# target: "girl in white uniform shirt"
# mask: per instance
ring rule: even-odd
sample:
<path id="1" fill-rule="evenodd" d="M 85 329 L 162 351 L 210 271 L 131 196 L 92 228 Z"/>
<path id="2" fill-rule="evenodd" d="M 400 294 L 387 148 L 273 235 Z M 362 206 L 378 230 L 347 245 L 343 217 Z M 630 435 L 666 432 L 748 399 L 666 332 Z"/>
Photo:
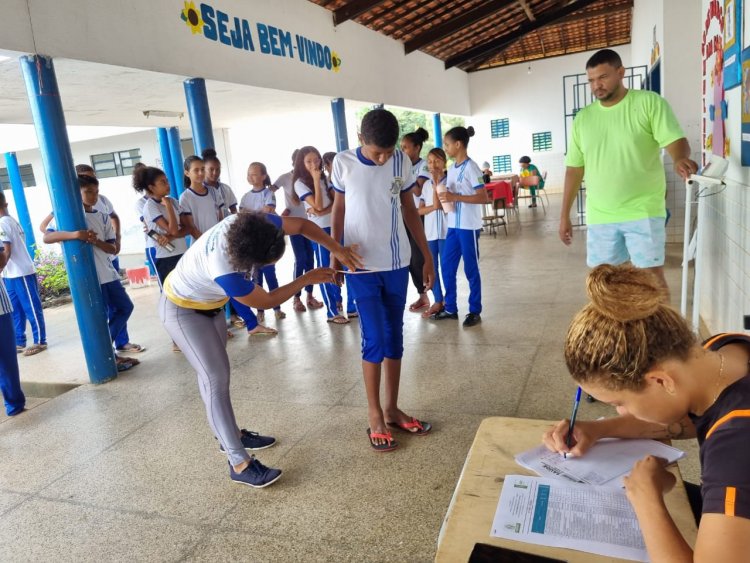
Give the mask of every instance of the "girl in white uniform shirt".
<path id="1" fill-rule="evenodd" d="M 165 281 L 163 295 L 159 305 L 160 317 L 166 329 L 197 373 L 200 392 L 205 405 L 209 425 L 228 457 L 230 477 L 233 481 L 255 487 L 268 486 L 279 478 L 282 471 L 265 466 L 245 451 L 264 449 L 276 443 L 274 438 L 240 429 L 236 422 L 230 398 L 230 364 L 226 349 L 226 331 L 222 308 L 230 296 L 248 307 L 264 308 L 276 306 L 288 299 L 307 284 L 333 280 L 334 272 L 330 269 L 316 269 L 298 278 L 291 283 L 268 293 L 250 279 L 250 271 L 280 260 L 285 248 L 285 234 L 301 234 L 325 246 L 350 267 L 356 268 L 361 265 L 357 255 L 350 249 L 342 247 L 311 222 L 301 219 L 254 213 L 241 213 L 227 218 L 206 233 L 191 246 Z"/>
<path id="2" fill-rule="evenodd" d="M 437 194 L 437 186 L 446 182 L 446 154 L 441 148 L 434 148 L 428 153 L 427 166 L 430 176 L 425 182 L 422 189 L 422 199 L 424 206 L 418 208 L 418 212 L 423 216 L 425 233 L 434 264 L 434 272 L 435 278 L 432 289 L 435 303 L 421 315 L 427 318 L 442 311 L 444 307 L 443 296 L 440 279 L 440 256 L 443 251 L 444 244 L 447 234 L 447 219 Z"/>
<path id="3" fill-rule="evenodd" d="M 221 214 L 223 218 L 231 214 L 237 213 L 238 202 L 235 195 L 230 186 L 220 181 L 221 169 L 221 163 L 214 148 L 203 150 L 201 154 L 205 167 L 205 174 L 204 185 L 209 189 L 213 189 L 220 196 L 222 204 L 221 209 Z"/>
<path id="4" fill-rule="evenodd" d="M 432 286 L 433 264 L 411 191 L 415 183 L 408 157 L 395 148 L 399 133 L 398 121 L 393 114 L 383 109 L 375 109 L 365 115 L 361 123 L 360 148 L 340 152 L 334 160 L 332 179 L 335 195 L 332 220 L 332 237 L 337 240 L 345 240 L 347 245 L 357 245 L 366 272 L 347 275 L 349 287 L 353 291 L 359 315 L 362 338 L 362 365 L 368 404 L 368 442 L 375 451 L 391 451 L 397 447 L 388 426 L 419 435 L 426 435 L 432 426 L 407 415 L 397 405 L 403 350 L 403 317 L 407 291 L 410 254 L 406 228 L 410 230 L 425 257 L 424 278 L 427 290 Z M 380 387 L 382 363 L 385 367 L 385 402 L 381 408 Z M 335 260 L 332 268 L 339 270 Z"/>
<path id="5" fill-rule="evenodd" d="M 154 231 L 158 236 L 158 240 L 148 237 L 147 245 L 151 248 L 158 280 L 161 288 L 166 277 L 174 268 L 187 249 L 185 237 L 188 229 L 181 222 L 180 204 L 169 196 L 170 188 L 166 175 L 162 170 L 154 167 L 145 167 L 133 173 L 133 188 L 140 193 L 145 193 L 148 197 L 142 212 L 143 220 L 148 231 Z"/>
<path id="6" fill-rule="evenodd" d="M 319 152 L 313 146 L 306 146 L 298 150 L 293 172 L 293 185 L 297 198 L 302 201 L 310 219 L 329 235 L 331 231 L 331 213 L 333 197 L 329 193 L 329 189 L 322 170 L 322 160 Z M 328 283 L 321 286 L 324 301 L 327 311 L 328 322 L 336 324 L 345 324 L 349 322 L 339 309 L 341 298 L 341 292 L 339 286 L 333 283 Z M 330 254 L 325 248 L 313 243 L 314 252 L 318 267 L 328 267 L 330 263 Z"/>
<path id="7" fill-rule="evenodd" d="M 411 161 L 413 174 L 416 182 L 413 192 L 416 207 L 419 208 L 422 204 L 422 187 L 429 175 L 426 168 L 426 162 L 420 156 L 424 142 L 430 137 L 425 129 L 420 127 L 415 131 L 404 135 L 400 144 L 401 149 Z M 408 307 L 411 312 L 418 312 L 431 306 L 424 285 L 422 274 L 424 259 L 413 237 L 409 236 L 411 251 L 411 258 L 409 268 L 412 282 L 419 295 L 418 299 Z"/>
<path id="8" fill-rule="evenodd" d="M 479 267 L 478 239 L 482 224 L 482 205 L 487 202 L 487 193 L 484 187 L 483 174 L 477 163 L 468 157 L 467 150 L 470 137 L 474 135 L 473 127 L 466 128 L 458 126 L 448 131 L 444 137 L 444 148 L 448 156 L 454 159 L 455 163 L 449 168 L 447 178 L 447 191 L 439 195 L 441 202 L 455 202 L 454 211 L 448 213 L 448 231 L 443 252 L 441 256 L 443 280 L 445 287 L 445 307 L 443 311 L 432 316 L 434 320 L 458 319 L 456 279 L 459 262 L 463 258 L 465 274 L 469 282 L 470 291 L 469 300 L 469 311 L 463 323 L 466 328 L 481 323 L 481 281 Z"/>
<path id="9" fill-rule="evenodd" d="M 275 194 L 270 190 L 271 182 L 265 164 L 258 162 L 252 162 L 248 168 L 247 179 L 252 188 L 242 196 L 239 207 L 241 212 L 250 212 L 254 211 L 275 214 L 276 206 Z M 262 287 L 264 278 L 269 290 L 274 290 L 279 287 L 274 262 L 258 269 L 255 273 L 254 282 Z M 274 307 L 276 319 L 282 319 L 286 316 L 279 306 Z M 258 322 L 262 324 L 265 320 L 265 313 L 264 309 L 259 309 L 257 314 Z"/>
<path id="10" fill-rule="evenodd" d="M 224 204 L 221 194 L 217 190 L 208 188 L 204 185 L 205 175 L 205 164 L 202 158 L 192 154 L 184 160 L 184 190 L 179 199 L 180 207 L 184 216 L 182 220 L 186 226 L 188 234 L 196 240 L 206 231 L 218 223 L 224 216 L 223 208 Z"/>

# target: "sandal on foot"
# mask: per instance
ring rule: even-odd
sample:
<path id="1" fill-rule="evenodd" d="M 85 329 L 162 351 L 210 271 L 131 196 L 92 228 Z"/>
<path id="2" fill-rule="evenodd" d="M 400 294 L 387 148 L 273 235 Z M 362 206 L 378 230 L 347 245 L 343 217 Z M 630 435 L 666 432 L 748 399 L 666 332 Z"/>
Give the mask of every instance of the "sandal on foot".
<path id="1" fill-rule="evenodd" d="M 234 334 L 231 331 L 227 330 L 227 339 L 231 339 L 234 338 Z"/>
<path id="2" fill-rule="evenodd" d="M 433 315 L 439 313 L 443 311 L 444 307 L 442 303 L 435 303 L 426 311 L 422 313 L 422 317 L 425 318 L 429 318 Z"/>
<path id="3" fill-rule="evenodd" d="M 242 318 L 236 317 L 231 322 L 234 327 L 240 328 L 244 328 L 246 325 L 246 323 Z"/>
<path id="4" fill-rule="evenodd" d="M 120 357 L 116 356 L 115 358 L 117 370 L 119 372 L 123 372 L 128 370 L 137 365 L 137 360 L 130 358 Z"/>
<path id="5" fill-rule="evenodd" d="M 121 347 L 116 348 L 117 352 L 134 353 L 139 353 L 145 351 L 145 349 L 143 346 L 133 343 L 128 342 L 128 343 Z"/>
<path id="6" fill-rule="evenodd" d="M 324 304 L 313 297 L 309 297 L 307 300 L 307 306 L 311 309 L 319 309 L 325 306 L 324 305 Z"/>
<path id="7" fill-rule="evenodd" d="M 21 353 L 22 353 L 26 350 L 26 346 L 22 346 L 18 345 L 16 347 L 16 352 L 20 354 Z"/>
<path id="8" fill-rule="evenodd" d="M 421 421 L 413 417 L 410 422 L 404 423 L 386 422 L 387 426 L 395 428 L 413 435 L 421 436 L 425 435 L 431 431 L 432 425 L 428 422 Z"/>
<path id="9" fill-rule="evenodd" d="M 253 329 L 248 331 L 248 336 L 272 336 L 278 334 L 278 330 L 259 324 Z"/>
<path id="10" fill-rule="evenodd" d="M 342 324 L 347 324 L 349 323 L 349 319 L 340 314 L 333 317 L 327 319 L 328 324 L 329 323 L 336 324 L 344 325 Z"/>
<path id="11" fill-rule="evenodd" d="M 294 311 L 299 313 L 304 312 L 307 310 L 305 306 L 299 298 L 296 298 L 293 303 L 293 309 Z"/>
<path id="12" fill-rule="evenodd" d="M 47 344 L 41 345 L 43 344 L 35 344 L 30 346 L 23 351 L 23 356 L 32 356 L 37 354 L 47 349 Z"/>
<path id="13" fill-rule="evenodd" d="M 172 347 L 172 351 L 175 352 L 181 352 L 181 351 L 178 345 L 174 342 L 173 341 Z"/>
<path id="14" fill-rule="evenodd" d="M 369 441 L 371 448 L 378 452 L 382 452 L 393 451 L 398 447 L 398 443 L 393 439 L 391 434 L 389 431 L 386 433 L 374 433 L 370 431 L 370 428 L 367 428 L 367 433 Z M 387 442 L 383 444 L 375 444 L 373 441 L 374 438 L 378 438 L 386 440 Z"/>
<path id="15" fill-rule="evenodd" d="M 359 316 L 357 311 L 350 311 L 352 312 L 347 312 L 347 316 L 349 319 L 356 318 Z"/>
<path id="16" fill-rule="evenodd" d="M 278 320 L 287 318 L 286 317 L 286 313 L 279 309 L 275 311 L 275 318 Z"/>
<path id="17" fill-rule="evenodd" d="M 430 306 L 429 301 L 425 302 L 420 298 L 420 299 L 416 301 L 409 306 L 409 311 L 412 312 L 416 312 L 420 311 L 425 308 Z"/>

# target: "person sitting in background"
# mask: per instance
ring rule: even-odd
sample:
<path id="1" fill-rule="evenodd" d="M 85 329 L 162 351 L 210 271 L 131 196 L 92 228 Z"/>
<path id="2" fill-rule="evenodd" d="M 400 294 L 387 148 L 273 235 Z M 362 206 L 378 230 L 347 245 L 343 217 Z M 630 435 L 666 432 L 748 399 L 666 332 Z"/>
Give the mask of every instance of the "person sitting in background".
<path id="1" fill-rule="evenodd" d="M 519 160 L 521 171 L 519 175 L 521 178 L 535 176 L 539 176 L 539 182 L 538 186 L 531 186 L 529 187 L 532 198 L 532 203 L 528 206 L 531 208 L 536 208 L 537 206 L 536 196 L 537 190 L 540 190 L 544 188 L 544 179 L 536 166 L 531 163 L 530 157 L 526 156 L 522 156 Z"/>
<path id="2" fill-rule="evenodd" d="M 492 172 L 490 164 L 486 161 L 485 160 L 482 164 L 482 170 L 483 180 L 485 184 L 490 183 L 492 174 Z"/>

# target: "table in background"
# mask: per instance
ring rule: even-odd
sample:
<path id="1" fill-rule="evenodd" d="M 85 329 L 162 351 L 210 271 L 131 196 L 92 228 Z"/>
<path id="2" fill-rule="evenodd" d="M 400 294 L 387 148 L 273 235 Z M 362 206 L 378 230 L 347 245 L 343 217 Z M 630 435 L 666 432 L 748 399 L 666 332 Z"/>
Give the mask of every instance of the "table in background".
<path id="1" fill-rule="evenodd" d="M 489 183 L 485 184 L 485 188 L 490 194 L 491 200 L 501 199 L 505 200 L 506 207 L 512 207 L 514 204 L 514 195 L 512 185 L 509 181 L 494 181 Z"/>
<path id="2" fill-rule="evenodd" d="M 557 422 L 515 418 L 493 417 L 482 420 L 468 455 L 441 529 L 435 562 L 454 563 L 463 563 L 467 561 L 476 543 L 484 543 L 573 562 L 609 562 L 625 560 L 567 549 L 535 545 L 489 536 L 505 476 L 510 474 L 535 475 L 517 464 L 514 459 L 516 455 L 540 444 L 543 432 Z M 671 470 L 678 480 L 673 490 L 665 496 L 666 505 L 679 530 L 691 546 L 695 545 L 697 530 L 679 470 L 674 466 Z"/>

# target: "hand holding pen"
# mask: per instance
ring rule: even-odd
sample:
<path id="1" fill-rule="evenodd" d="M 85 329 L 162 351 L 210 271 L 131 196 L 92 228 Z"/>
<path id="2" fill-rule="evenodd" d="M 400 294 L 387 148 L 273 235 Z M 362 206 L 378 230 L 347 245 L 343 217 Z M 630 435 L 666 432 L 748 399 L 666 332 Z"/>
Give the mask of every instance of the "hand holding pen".
<path id="1" fill-rule="evenodd" d="M 577 414 L 580 404 L 582 390 L 580 386 L 578 386 L 575 397 L 571 416 L 566 439 L 566 445 L 567 451 L 562 454 L 566 458 L 570 451 Z"/>

